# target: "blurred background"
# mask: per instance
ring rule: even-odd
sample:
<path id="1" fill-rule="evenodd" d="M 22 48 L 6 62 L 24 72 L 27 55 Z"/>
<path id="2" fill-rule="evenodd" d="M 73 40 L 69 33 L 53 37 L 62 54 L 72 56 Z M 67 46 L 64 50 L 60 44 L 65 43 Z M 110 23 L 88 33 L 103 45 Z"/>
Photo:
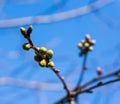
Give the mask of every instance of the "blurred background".
<path id="1" fill-rule="evenodd" d="M 0 0 L 0 104 L 53 104 L 61 98 L 66 95 L 66 94 L 60 81 L 50 69 L 45 68 L 41 68 L 33 59 L 34 55 L 34 50 L 26 51 L 22 50 L 22 45 L 27 42 L 20 32 L 20 26 L 27 28 L 31 25 L 33 26 L 32 38 L 37 47 L 45 46 L 49 49 L 53 49 L 55 54 L 54 55 L 53 60 L 55 63 L 55 67 L 61 70 L 61 75 L 65 76 L 65 80 L 71 89 L 74 88 L 78 80 L 81 69 L 83 58 L 78 56 L 80 51 L 77 46 L 80 41 L 84 38 L 86 34 L 90 34 L 92 39 L 95 39 L 97 42 L 95 46 L 93 51 L 89 53 L 87 61 L 87 65 L 88 69 L 85 73 L 83 83 L 97 76 L 95 68 L 100 67 L 104 70 L 104 74 L 117 70 L 120 66 L 120 10 L 120 0 Z M 78 104 L 118 104 L 120 101 L 120 92 L 119 88 L 120 86 L 120 82 L 117 82 L 97 89 L 91 94 L 83 94 L 79 96 Z"/>

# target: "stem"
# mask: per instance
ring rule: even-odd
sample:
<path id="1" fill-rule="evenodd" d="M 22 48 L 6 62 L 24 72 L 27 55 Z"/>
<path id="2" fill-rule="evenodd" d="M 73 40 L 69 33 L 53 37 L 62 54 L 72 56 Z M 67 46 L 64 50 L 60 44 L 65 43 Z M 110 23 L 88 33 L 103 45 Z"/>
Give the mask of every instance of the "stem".
<path id="1" fill-rule="evenodd" d="M 120 81 L 120 77 L 118 77 L 117 76 L 119 75 L 120 71 L 120 69 L 117 70 L 117 71 L 110 73 L 104 76 L 102 76 L 98 79 L 99 78 L 94 78 L 94 79 L 88 82 L 81 86 L 78 86 L 72 91 L 76 93 L 74 96 L 74 99 L 77 98 L 78 95 L 87 92 L 85 93 L 90 92 L 94 89 L 108 84 L 115 82 Z M 100 80 L 105 79 L 111 77 L 112 77 L 115 76 L 117 77 L 118 78 L 110 80 L 103 83 L 102 81 L 100 84 L 100 82 L 97 84 L 93 86 L 83 90 L 83 88 L 87 87 L 87 86 L 92 84 Z M 68 96 L 66 96 L 62 98 L 57 102 L 55 103 L 58 104 L 64 104 L 64 102 L 68 102 L 70 99 L 70 97 Z"/>
<path id="2" fill-rule="evenodd" d="M 120 78 L 117 78 L 103 83 L 101 84 L 97 84 L 89 88 L 82 91 L 80 90 L 82 89 L 77 89 L 76 91 L 76 95 L 73 97 L 75 98 L 80 94 L 87 92 L 91 92 L 91 90 L 92 90 L 99 87 L 112 83 L 119 81 L 120 81 Z M 55 104 L 64 104 L 64 103 L 69 101 L 70 100 L 69 96 L 66 96 L 64 97 Z"/>
<path id="3" fill-rule="evenodd" d="M 97 77 L 88 82 L 81 86 L 83 88 L 84 88 L 100 80 L 108 78 L 113 76 L 117 76 L 120 72 L 120 69 L 117 70 L 117 71 L 110 73 L 104 76 L 102 76 L 99 78 Z"/>
<path id="4" fill-rule="evenodd" d="M 59 70 L 58 70 L 55 68 L 51 68 L 52 70 L 57 76 L 61 81 L 64 87 L 64 88 L 68 94 L 69 96 L 70 92 L 70 91 L 65 81 L 64 82 L 64 78 L 59 74 Z M 36 51 L 38 51 L 38 50 L 33 43 L 30 37 L 27 37 L 28 42 L 31 44 L 32 48 Z"/>
<path id="5" fill-rule="evenodd" d="M 61 81 L 64 87 L 64 88 L 69 96 L 70 92 L 70 91 L 63 77 L 60 75 L 58 70 L 54 68 L 51 68 L 52 70 L 57 76 Z"/>
<path id="6" fill-rule="evenodd" d="M 64 78 L 59 74 L 59 70 L 58 70 L 55 68 L 51 68 L 52 70 L 57 76 L 61 81 L 63 85 L 65 90 L 66 90 L 67 94 L 70 95 L 70 91 L 65 81 L 64 82 Z M 27 41 L 28 39 L 29 45 L 30 43 L 32 47 L 35 51 L 39 51 L 38 50 L 32 41 L 30 37 L 31 36 L 27 36 Z"/>
<path id="7" fill-rule="evenodd" d="M 78 87 L 80 85 L 83 79 L 86 68 L 87 55 L 88 54 L 85 54 L 83 62 L 82 68 L 79 78 L 77 85 Z"/>
<path id="8" fill-rule="evenodd" d="M 118 78 L 105 82 L 101 82 L 101 84 L 99 84 L 99 83 L 89 88 L 82 91 L 80 90 L 77 91 L 77 95 L 81 93 L 88 92 L 89 92 L 94 89 L 108 84 L 115 82 L 120 81 L 120 78 Z"/>

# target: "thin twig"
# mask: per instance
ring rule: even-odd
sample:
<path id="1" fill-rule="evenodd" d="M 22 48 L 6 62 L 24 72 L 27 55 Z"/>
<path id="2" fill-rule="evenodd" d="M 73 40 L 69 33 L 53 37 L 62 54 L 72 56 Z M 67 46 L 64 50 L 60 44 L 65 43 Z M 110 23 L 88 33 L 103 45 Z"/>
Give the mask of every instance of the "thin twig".
<path id="1" fill-rule="evenodd" d="M 74 98 L 74 99 L 77 98 L 78 95 L 84 93 L 92 92 L 92 90 L 101 86 L 102 86 L 115 82 L 120 81 L 119 72 L 120 74 L 120 69 L 116 71 L 108 74 L 99 78 L 100 79 L 96 78 L 86 83 L 82 86 L 77 86 L 77 88 L 76 88 L 71 92 L 74 92 L 75 93 Z M 89 85 L 93 84 L 94 82 L 107 78 L 112 77 L 115 76 L 118 78 L 114 79 L 104 82 L 100 83 L 102 82 L 100 82 L 97 84 L 93 86 L 86 89 L 83 89 Z M 66 96 L 64 97 L 55 103 L 58 104 L 64 104 L 64 103 L 69 101 L 70 99 L 70 97 L 68 96 Z"/>
<path id="2" fill-rule="evenodd" d="M 86 68 L 87 55 L 87 53 L 86 55 L 85 53 L 82 67 L 82 69 L 78 83 L 76 88 L 72 90 L 69 89 L 64 79 L 59 73 L 60 71 L 57 69 L 53 67 L 50 68 L 56 75 L 62 83 L 64 87 L 65 91 L 66 89 L 67 95 L 57 102 L 55 103 L 58 104 L 65 104 L 63 103 L 68 102 L 70 104 L 74 104 L 75 99 L 77 98 L 79 94 L 86 93 L 91 93 L 93 89 L 109 84 L 115 82 L 120 81 L 120 69 L 116 71 L 103 76 L 98 76 L 92 80 L 88 82 L 87 82 L 81 86 L 81 81 L 82 83 L 84 75 Z M 31 43 L 31 48 L 36 51 L 38 52 L 39 51 L 38 49 L 33 43 L 30 37 L 30 34 L 29 34 L 25 37 L 28 41 L 30 45 Z M 113 76 L 116 76 L 117 78 L 110 80 L 109 80 L 105 82 L 100 81 L 100 82 L 92 86 L 93 87 L 88 87 L 88 86 L 100 80 L 111 77 Z M 86 88 L 87 86 L 88 88 Z"/>
<path id="3" fill-rule="evenodd" d="M 115 82 L 120 81 L 120 76 L 119 78 L 115 78 L 115 79 L 104 82 L 100 82 L 102 83 L 100 85 L 99 83 L 93 86 L 82 91 L 80 90 L 77 91 L 77 95 L 78 94 L 86 92 L 89 92 L 96 88 L 109 84 Z"/>
<path id="4" fill-rule="evenodd" d="M 86 68 L 87 55 L 86 53 L 84 56 L 84 58 L 82 68 L 79 78 L 77 85 L 78 87 L 80 85 L 83 79 Z"/>
<path id="5" fill-rule="evenodd" d="M 81 86 L 83 88 L 84 88 L 100 80 L 105 79 L 111 77 L 116 76 L 120 73 L 120 69 L 116 70 L 118 71 L 112 72 L 104 76 L 98 77 L 100 78 L 97 77 L 86 83 Z"/>
<path id="6" fill-rule="evenodd" d="M 76 95 L 73 97 L 76 98 L 79 94 L 91 92 L 93 89 L 106 85 L 111 83 L 120 81 L 120 78 L 117 78 L 112 80 L 99 84 L 99 83 L 87 89 L 81 91 L 81 89 L 77 89 L 76 91 Z M 69 101 L 70 99 L 70 97 L 68 96 L 63 97 L 60 101 L 59 99 L 58 103 L 57 101 L 56 104 L 64 104 L 64 103 Z"/>
<path id="7" fill-rule="evenodd" d="M 38 50 L 32 41 L 31 37 L 27 37 L 28 42 L 31 44 L 32 48 L 36 51 L 38 51 Z"/>
<path id="8" fill-rule="evenodd" d="M 61 81 L 64 87 L 64 88 L 67 92 L 67 94 L 70 94 L 70 91 L 65 81 L 64 80 L 64 76 L 63 78 L 55 68 L 51 68 L 52 70 L 57 76 Z"/>

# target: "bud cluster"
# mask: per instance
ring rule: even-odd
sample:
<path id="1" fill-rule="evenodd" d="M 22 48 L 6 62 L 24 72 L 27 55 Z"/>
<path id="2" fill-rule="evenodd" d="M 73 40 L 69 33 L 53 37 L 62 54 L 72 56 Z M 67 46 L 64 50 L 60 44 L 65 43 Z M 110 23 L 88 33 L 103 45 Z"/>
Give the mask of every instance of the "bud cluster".
<path id="1" fill-rule="evenodd" d="M 91 40 L 90 35 L 87 34 L 84 41 L 83 39 L 78 45 L 78 46 L 81 50 L 80 56 L 81 56 L 88 53 L 88 52 L 93 50 L 93 45 L 97 42 L 95 40 Z"/>
<path id="2" fill-rule="evenodd" d="M 37 48 L 37 50 L 35 52 L 36 55 L 34 57 L 35 61 L 37 61 L 41 67 L 54 67 L 54 62 L 49 60 L 53 57 L 54 52 L 52 50 L 48 50 L 44 47 L 39 47 L 41 48 Z"/>
<path id="3" fill-rule="evenodd" d="M 26 29 L 23 27 L 20 28 L 20 30 L 22 34 L 28 41 L 28 43 L 23 44 L 23 48 L 24 50 L 28 50 L 32 48 L 33 49 L 35 50 L 35 56 L 34 57 L 35 61 L 37 61 L 41 67 L 54 67 L 55 66 L 53 61 L 49 60 L 53 57 L 53 53 L 54 54 L 52 50 L 48 50 L 44 47 L 40 47 L 40 48 L 35 47 L 35 46 L 32 41 L 30 37 L 30 35 L 32 31 L 32 26 L 28 26 L 30 27 L 27 29 Z"/>

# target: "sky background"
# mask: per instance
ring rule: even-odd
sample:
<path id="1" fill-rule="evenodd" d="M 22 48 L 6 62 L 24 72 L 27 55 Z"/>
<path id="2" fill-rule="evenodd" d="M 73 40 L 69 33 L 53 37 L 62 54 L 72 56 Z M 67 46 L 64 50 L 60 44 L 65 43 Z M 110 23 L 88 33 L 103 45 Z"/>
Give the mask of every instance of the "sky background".
<path id="1" fill-rule="evenodd" d="M 34 54 L 34 50 L 26 51 L 22 50 L 22 45 L 27 42 L 20 32 L 20 26 L 27 28 L 31 25 L 33 26 L 33 31 L 31 35 L 34 42 L 37 47 L 45 46 L 48 49 L 53 49 L 54 53 L 53 61 L 55 62 L 55 67 L 61 70 L 61 75 L 65 76 L 65 80 L 72 90 L 75 86 L 79 77 L 80 72 L 83 58 L 78 56 L 80 51 L 76 45 L 83 39 L 84 39 L 86 34 L 90 34 L 92 39 L 96 39 L 96 44 L 93 51 L 89 53 L 87 61 L 87 66 L 89 70 L 85 74 L 84 78 L 83 83 L 96 76 L 96 68 L 100 67 L 104 70 L 104 74 L 117 70 L 120 66 L 120 19 L 120 0 L 64 0 L 8 0 L 0 0 L 0 63 L 0 104 L 52 104 L 64 96 L 65 96 L 65 92 L 59 80 L 52 71 L 46 68 L 42 68 L 33 60 Z M 83 94 L 79 96 L 79 104 L 96 104 L 118 104 L 120 101 L 120 89 L 119 91 L 120 83 L 118 82 L 96 89 L 93 94 Z M 52 16 L 55 14 L 63 13 L 81 8 L 85 6 L 87 7 L 94 3 L 101 1 L 101 3 L 109 1 L 106 5 L 102 7 L 90 12 L 83 15 L 79 15 L 74 17 L 56 21 L 53 17 L 50 22 L 43 22 L 43 23 L 35 21 L 34 20 L 36 16 Z M 27 23 L 28 18 L 25 17 L 32 17 L 31 22 Z M 37 84 L 41 84 L 40 88 Z"/>

